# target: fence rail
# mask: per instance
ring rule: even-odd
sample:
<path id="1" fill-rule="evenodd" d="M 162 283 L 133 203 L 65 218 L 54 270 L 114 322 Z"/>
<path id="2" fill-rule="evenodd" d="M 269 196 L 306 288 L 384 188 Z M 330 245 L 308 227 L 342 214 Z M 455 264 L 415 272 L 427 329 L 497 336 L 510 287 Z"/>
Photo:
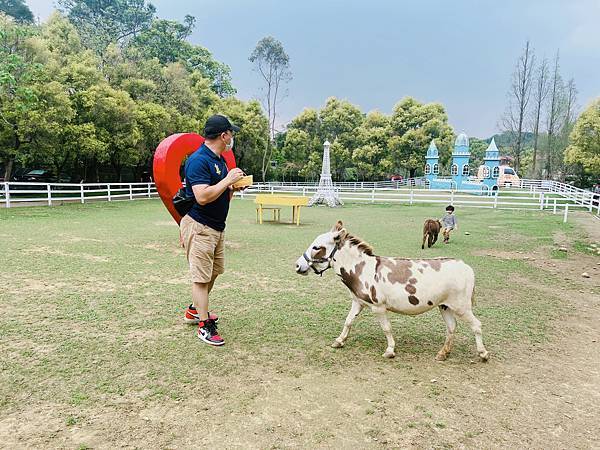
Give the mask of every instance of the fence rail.
<path id="1" fill-rule="evenodd" d="M 548 180 L 522 180 L 520 187 L 501 190 L 497 196 L 486 190 L 479 191 L 441 190 L 427 189 L 422 178 L 399 181 L 361 182 L 334 183 L 334 188 L 342 200 L 346 202 L 413 204 L 419 203 L 449 204 L 480 208 L 503 209 L 548 210 L 556 214 L 563 213 L 566 221 L 569 210 L 585 210 L 600 218 L 600 195 L 562 183 Z M 152 198 L 158 195 L 154 183 L 88 183 L 84 184 L 62 183 L 41 183 L 5 182 L 0 184 L 0 205 L 7 208 L 20 205 L 52 205 L 62 202 L 77 202 L 129 200 L 144 198 Z M 236 194 L 243 198 L 253 197 L 259 193 L 273 193 L 297 195 L 312 195 L 317 191 L 318 183 L 293 183 L 271 182 L 269 183 L 257 183 L 244 192 Z"/>
<path id="2" fill-rule="evenodd" d="M 0 205 L 7 208 L 21 204 L 44 204 L 51 206 L 59 202 L 78 202 L 83 203 L 102 200 L 110 201 L 119 200 L 132 200 L 140 198 L 150 198 L 158 196 L 154 183 L 150 182 L 144 183 L 88 183 L 84 184 L 64 183 L 11 182 L 0 183 Z"/>

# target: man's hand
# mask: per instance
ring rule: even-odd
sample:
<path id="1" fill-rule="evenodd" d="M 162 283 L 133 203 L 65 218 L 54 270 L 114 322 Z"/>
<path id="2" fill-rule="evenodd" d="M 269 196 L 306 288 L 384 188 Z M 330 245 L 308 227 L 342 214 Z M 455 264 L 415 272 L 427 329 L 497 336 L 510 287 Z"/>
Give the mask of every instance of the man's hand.
<path id="1" fill-rule="evenodd" d="M 235 168 L 231 170 L 230 170 L 227 175 L 226 174 L 225 180 L 228 186 L 232 185 L 241 179 L 245 176 L 244 172 L 240 169 L 239 168 Z"/>
<path id="2" fill-rule="evenodd" d="M 245 186 L 237 187 L 229 186 L 229 189 L 234 192 L 244 191 L 250 186 Z"/>

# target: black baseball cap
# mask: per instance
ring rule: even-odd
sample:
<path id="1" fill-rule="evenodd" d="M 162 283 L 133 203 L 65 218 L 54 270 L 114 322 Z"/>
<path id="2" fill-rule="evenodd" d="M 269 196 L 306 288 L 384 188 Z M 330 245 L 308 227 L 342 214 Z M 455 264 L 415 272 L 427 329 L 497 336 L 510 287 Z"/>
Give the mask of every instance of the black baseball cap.
<path id="1" fill-rule="evenodd" d="M 241 129 L 230 122 L 228 118 L 222 115 L 212 115 L 206 122 L 204 129 L 204 136 L 213 136 L 218 135 L 224 132 L 231 131 L 236 132 Z"/>

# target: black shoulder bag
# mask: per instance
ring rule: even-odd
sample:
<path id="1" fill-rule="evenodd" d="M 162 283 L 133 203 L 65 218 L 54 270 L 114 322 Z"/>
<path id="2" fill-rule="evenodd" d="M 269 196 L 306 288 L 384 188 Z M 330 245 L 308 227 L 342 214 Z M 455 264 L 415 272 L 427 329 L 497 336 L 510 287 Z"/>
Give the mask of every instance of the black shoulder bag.
<path id="1" fill-rule="evenodd" d="M 177 211 L 182 217 L 186 215 L 192 208 L 196 202 L 195 196 L 187 196 L 185 187 L 182 187 L 172 199 L 173 205 Z"/>

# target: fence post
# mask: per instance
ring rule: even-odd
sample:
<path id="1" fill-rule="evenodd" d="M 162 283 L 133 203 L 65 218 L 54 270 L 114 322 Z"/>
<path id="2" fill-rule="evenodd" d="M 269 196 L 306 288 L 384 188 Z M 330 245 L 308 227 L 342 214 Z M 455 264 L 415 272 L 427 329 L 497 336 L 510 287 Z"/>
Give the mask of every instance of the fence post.
<path id="1" fill-rule="evenodd" d="M 567 223 L 568 215 L 569 204 L 567 203 L 566 202 L 565 207 L 563 221 L 563 223 Z"/>
<path id="2" fill-rule="evenodd" d="M 305 196 L 306 194 L 306 187 L 304 186 L 302 191 L 302 195 Z"/>
<path id="3" fill-rule="evenodd" d="M 5 202 L 6 208 L 10 208 L 10 195 L 9 182 L 5 182 L 4 184 L 5 186 L 5 190 L 6 204 Z"/>
<path id="4" fill-rule="evenodd" d="M 558 199 L 554 198 L 553 205 L 553 214 L 556 214 L 557 210 L 557 200 Z"/>
<path id="5" fill-rule="evenodd" d="M 494 196 L 494 200 L 493 207 L 495 209 L 497 209 L 498 192 L 497 190 Z"/>
<path id="6" fill-rule="evenodd" d="M 151 183 L 148 183 L 148 198 L 151 198 Z"/>
<path id="7" fill-rule="evenodd" d="M 371 203 L 374 203 L 375 199 L 375 190 L 373 187 L 371 194 Z"/>
<path id="8" fill-rule="evenodd" d="M 540 195 L 540 210 L 543 210 L 544 208 L 544 192 L 541 192 Z"/>
<path id="9" fill-rule="evenodd" d="M 590 194 L 589 197 L 589 211 L 591 214 L 593 207 L 593 194 Z"/>
<path id="10" fill-rule="evenodd" d="M 110 184 L 107 184 L 108 201 L 110 202 L 112 201 L 111 192 L 111 188 Z"/>
<path id="11" fill-rule="evenodd" d="M 80 184 L 80 201 L 83 205 L 84 201 L 84 188 L 83 184 Z"/>
<path id="12" fill-rule="evenodd" d="M 413 205 L 414 197 L 414 192 L 411 188 L 410 195 L 410 205 Z"/>
<path id="13" fill-rule="evenodd" d="M 51 185 L 50 187 L 50 184 L 47 184 L 47 192 L 48 206 L 52 206 Z"/>
<path id="14" fill-rule="evenodd" d="M 132 184 L 129 184 L 129 199 L 132 200 L 133 200 L 133 195 Z"/>
<path id="15" fill-rule="evenodd" d="M 454 189 L 453 191 L 452 189 L 451 194 L 450 204 L 453 206 L 454 200 Z"/>

